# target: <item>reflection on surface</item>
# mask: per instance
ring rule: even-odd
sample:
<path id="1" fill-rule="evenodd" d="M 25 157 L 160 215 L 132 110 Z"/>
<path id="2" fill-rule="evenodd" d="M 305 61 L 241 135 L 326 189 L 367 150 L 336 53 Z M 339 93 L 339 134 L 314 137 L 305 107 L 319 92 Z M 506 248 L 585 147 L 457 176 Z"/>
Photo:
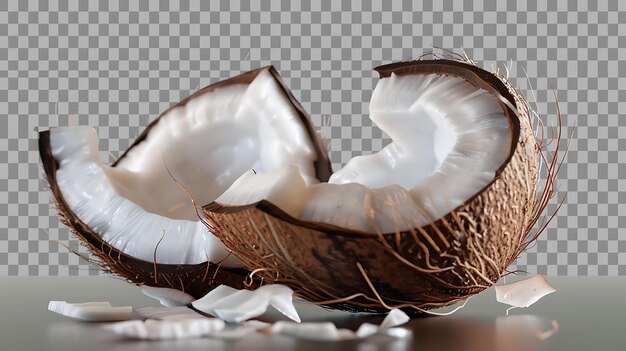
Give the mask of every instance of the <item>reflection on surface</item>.
<path id="1" fill-rule="evenodd" d="M 325 342 L 316 342 L 300 340 L 291 337 L 254 334 L 239 340 L 223 340 L 207 338 L 169 341 L 142 341 L 126 340 L 104 330 L 94 323 L 63 322 L 50 324 L 45 341 L 50 350 L 76 349 L 117 351 L 134 350 L 269 350 L 283 349 L 314 350 L 356 350 L 361 351 L 390 350 L 397 351 L 417 349 L 422 350 L 475 350 L 486 351 L 493 350 L 524 351 L 543 350 L 546 342 L 537 339 L 537 333 L 550 328 L 550 321 L 533 315 L 516 315 L 494 319 L 481 319 L 466 317 L 427 317 L 413 320 L 404 326 L 412 331 L 412 337 L 400 339 L 382 335 L 359 341 Z M 355 315 L 351 317 L 345 316 L 334 321 L 340 327 L 348 327 L 355 330 L 362 322 L 379 323 L 382 317 L 369 315 Z"/>

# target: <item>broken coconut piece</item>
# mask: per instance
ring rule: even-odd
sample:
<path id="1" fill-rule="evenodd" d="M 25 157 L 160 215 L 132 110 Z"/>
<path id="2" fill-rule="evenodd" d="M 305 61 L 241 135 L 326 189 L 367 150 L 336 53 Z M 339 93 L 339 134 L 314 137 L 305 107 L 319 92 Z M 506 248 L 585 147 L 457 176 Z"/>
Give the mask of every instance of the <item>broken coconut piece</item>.
<path id="1" fill-rule="evenodd" d="M 228 322 L 235 323 L 239 323 L 261 315 L 266 312 L 267 308 L 271 306 L 275 308 L 287 317 L 297 322 L 300 322 L 300 318 L 293 304 L 293 291 L 287 286 L 276 284 L 262 286 L 254 290 L 239 290 L 223 285 L 219 286 L 210 292 L 204 297 L 191 303 L 194 308 L 200 311 L 220 318 Z"/>
<path id="2" fill-rule="evenodd" d="M 137 283 L 155 286 L 173 286 L 199 298 L 221 283 L 241 288 L 249 271 L 231 268 L 242 265 L 201 223 L 190 197 L 200 206 L 215 199 L 242 174 L 251 169 L 265 171 L 292 165 L 298 166 L 309 183 L 327 180 L 331 172 L 329 158 L 306 113 L 286 87 L 275 69 L 269 66 L 205 87 L 166 111 L 147 127 L 130 148 L 112 165 L 103 164 L 98 151 L 98 137 L 94 129 L 87 127 L 55 128 L 40 133 L 39 148 L 46 175 L 62 219 L 101 261 L 103 268 Z"/>
<path id="3" fill-rule="evenodd" d="M 333 174 L 327 183 L 313 184 L 307 181 L 308 175 L 302 173 L 301 167 L 279 168 L 264 172 L 259 170 L 249 171 L 214 201 L 227 206 L 253 204 L 266 199 L 295 217 L 305 221 L 325 223 L 357 231 L 385 233 L 408 230 L 418 226 L 425 226 L 461 205 L 470 197 L 478 192 L 494 179 L 496 172 L 510 156 L 513 133 L 508 116 L 497 96 L 457 76 L 436 74 L 399 75 L 393 74 L 380 80 L 373 93 L 370 105 L 370 119 L 394 141 L 378 153 L 353 158 L 344 167 Z"/>
<path id="4" fill-rule="evenodd" d="M 331 322 L 307 322 L 298 324 L 293 322 L 281 321 L 277 322 L 269 328 L 269 333 L 287 335 L 309 340 L 328 341 L 362 339 L 379 334 L 383 334 L 395 337 L 406 337 L 410 335 L 410 331 L 403 328 L 394 328 L 409 321 L 411 319 L 402 311 L 394 308 L 383 321 L 380 326 L 369 323 L 363 323 L 356 332 L 348 329 L 339 329 Z"/>
<path id="5" fill-rule="evenodd" d="M 102 322 L 128 320 L 138 318 L 131 306 L 114 307 L 108 302 L 67 303 L 66 301 L 49 301 L 48 310 L 62 315 L 68 317 L 84 321 L 95 322 Z"/>
<path id="6" fill-rule="evenodd" d="M 183 292 L 179 290 L 168 288 L 155 287 L 143 285 L 142 284 L 141 289 L 142 293 L 150 297 L 157 299 L 164 306 L 169 307 L 182 306 L 186 306 L 196 299 L 190 295 Z"/>
<path id="7" fill-rule="evenodd" d="M 157 320 L 149 319 L 145 321 L 128 321 L 116 323 L 104 326 L 104 328 L 124 337 L 135 339 L 156 340 L 162 340 L 203 337 L 220 331 L 225 328 L 225 324 L 223 320 L 212 318 L 200 318 L 198 319 L 174 320 Z"/>
<path id="8" fill-rule="evenodd" d="M 512 307 L 507 310 L 507 314 L 510 309 L 515 308 L 522 308 L 530 306 L 545 296 L 556 291 L 548 282 L 545 276 L 541 275 L 537 275 L 533 277 L 506 284 L 495 286 L 496 296 L 497 301 L 512 306 Z"/>
<path id="9" fill-rule="evenodd" d="M 299 296 L 311 301 L 356 310 L 388 310 L 400 306 L 420 311 L 450 305 L 492 286 L 522 250 L 532 222 L 543 207 L 535 206 L 539 151 L 533 130 L 533 121 L 524 97 L 505 78 L 481 69 L 471 63 L 448 60 L 417 60 L 378 67 L 381 78 L 372 94 L 369 117 L 394 140 L 378 153 L 356 157 L 331 176 L 327 183 L 309 183 L 299 167 L 287 166 L 265 171 L 247 171 L 213 202 L 202 207 L 209 227 L 263 282 L 291 281 Z"/>

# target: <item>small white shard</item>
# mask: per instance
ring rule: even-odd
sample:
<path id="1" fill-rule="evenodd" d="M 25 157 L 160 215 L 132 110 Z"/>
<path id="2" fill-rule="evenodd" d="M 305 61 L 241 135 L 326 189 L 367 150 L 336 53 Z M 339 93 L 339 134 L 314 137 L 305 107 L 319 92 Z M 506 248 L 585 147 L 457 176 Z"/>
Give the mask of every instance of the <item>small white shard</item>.
<path id="1" fill-rule="evenodd" d="M 406 338 L 411 336 L 412 334 L 411 330 L 409 330 L 405 328 L 394 327 L 392 328 L 387 328 L 382 331 L 379 332 L 379 334 L 382 334 L 390 336 L 397 338 Z"/>
<path id="2" fill-rule="evenodd" d="M 369 323 L 364 323 L 359 326 L 359 327 L 356 332 L 356 336 L 360 338 L 364 338 L 377 334 L 381 328 L 382 327 Z"/>
<path id="3" fill-rule="evenodd" d="M 271 328 L 270 332 L 273 334 L 279 334 L 286 335 L 308 340 L 327 341 L 333 341 L 351 337 L 354 333 L 347 330 L 340 332 L 332 322 L 318 322 L 296 323 L 285 321 L 277 321 Z"/>
<path id="4" fill-rule="evenodd" d="M 233 294 L 218 301 L 211 314 L 228 322 L 235 323 L 240 323 L 249 319 L 257 317 L 265 313 L 269 305 L 269 299 L 266 297 L 247 290 L 242 290 Z"/>
<path id="5" fill-rule="evenodd" d="M 410 317 L 406 313 L 399 309 L 392 309 L 381 323 L 380 328 L 389 328 L 398 326 L 406 323 L 410 321 Z"/>
<path id="6" fill-rule="evenodd" d="M 256 292 L 260 294 L 265 294 L 269 295 L 269 304 L 288 318 L 297 322 L 302 322 L 293 303 L 293 290 L 292 290 L 286 286 L 278 284 L 272 284 L 270 285 L 266 285 L 258 288 Z"/>
<path id="7" fill-rule="evenodd" d="M 114 307 L 108 302 L 67 303 L 66 301 L 50 301 L 48 307 L 49 310 L 56 313 L 79 320 L 93 322 L 103 322 L 129 320 L 134 319 L 137 317 L 131 306 L 118 307 Z"/>
<path id="8" fill-rule="evenodd" d="M 411 319 L 406 313 L 399 309 L 392 309 L 387 315 L 382 322 L 380 326 L 375 325 L 370 323 L 363 323 L 359 328 L 356 333 L 359 338 L 363 338 L 371 336 L 376 334 L 383 333 L 388 334 L 389 329 L 394 329 L 407 330 L 402 328 L 392 328 L 406 323 Z M 395 333 L 392 330 L 391 334 Z"/>
<path id="9" fill-rule="evenodd" d="M 213 318 L 203 318 L 201 319 L 173 320 L 157 320 L 149 319 L 145 321 L 128 321 L 115 323 L 105 326 L 105 328 L 125 337 L 133 339 L 154 340 L 166 340 L 186 338 L 194 338 L 206 336 L 216 333 L 224 329 L 225 325 L 224 321 Z"/>
<path id="10" fill-rule="evenodd" d="M 183 306 L 177 307 L 147 307 L 135 309 L 135 312 L 140 316 L 145 319 L 170 320 L 200 319 L 208 318 L 187 307 Z"/>
<path id="11" fill-rule="evenodd" d="M 298 314 L 293 304 L 293 291 L 286 286 L 275 284 L 260 287 L 255 290 L 238 290 L 227 286 L 221 285 L 216 288 L 200 299 L 192 302 L 192 306 L 196 309 L 203 312 L 217 317 L 231 323 L 239 323 L 262 315 L 270 305 L 289 318 L 295 321 L 300 322 Z"/>
<path id="12" fill-rule="evenodd" d="M 506 284 L 495 286 L 497 301 L 512 306 L 511 308 L 522 308 L 530 306 L 545 296 L 556 291 L 547 281 L 546 277 L 542 275 L 536 275 L 536 276 L 526 279 Z"/>
<path id="13" fill-rule="evenodd" d="M 189 304 L 195 300 L 192 296 L 182 291 L 174 289 L 142 285 L 141 288 L 142 293 L 150 297 L 157 299 L 164 306 L 168 307 L 185 306 Z"/>

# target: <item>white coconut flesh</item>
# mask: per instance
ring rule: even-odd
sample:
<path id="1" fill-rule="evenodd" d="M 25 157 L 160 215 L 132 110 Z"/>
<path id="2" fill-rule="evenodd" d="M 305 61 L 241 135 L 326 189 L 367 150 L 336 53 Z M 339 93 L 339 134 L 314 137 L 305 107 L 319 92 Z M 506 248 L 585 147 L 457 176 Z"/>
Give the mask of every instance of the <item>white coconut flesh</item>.
<path id="1" fill-rule="evenodd" d="M 490 183 L 510 154 L 512 133 L 509 121 L 497 97 L 459 77 L 434 74 L 392 76 L 380 80 L 375 89 L 370 104 L 370 119 L 392 138 L 392 142 L 377 153 L 355 157 L 341 169 L 332 175 L 328 183 L 310 184 L 297 166 L 279 168 L 266 172 L 247 172 L 215 201 L 225 205 L 244 205 L 266 199 L 292 216 L 306 221 L 326 223 L 349 229 L 372 233 L 387 233 L 406 230 L 431 223 L 455 209 Z"/>
<path id="2" fill-rule="evenodd" d="M 307 185 L 314 182 L 315 172 L 313 164 L 317 157 L 313 145 L 297 112 L 269 71 L 263 71 L 249 84 L 239 84 L 222 87 L 194 98 L 184 105 L 170 110 L 152 127 L 145 140 L 134 147 L 113 167 L 101 163 L 98 151 L 98 138 L 95 130 L 89 127 L 57 128 L 50 131 L 51 152 L 59 164 L 56 175 L 59 188 L 70 209 L 88 226 L 105 241 L 130 256 L 151 262 L 170 264 L 190 264 L 221 261 L 229 255 L 226 248 L 199 220 L 188 196 L 174 179 L 184 186 L 193 196 L 198 206 L 213 201 L 246 171 L 264 172 L 289 166 L 297 169 L 298 177 Z M 226 266 L 240 266 L 239 261 L 232 255 L 222 264 Z"/>

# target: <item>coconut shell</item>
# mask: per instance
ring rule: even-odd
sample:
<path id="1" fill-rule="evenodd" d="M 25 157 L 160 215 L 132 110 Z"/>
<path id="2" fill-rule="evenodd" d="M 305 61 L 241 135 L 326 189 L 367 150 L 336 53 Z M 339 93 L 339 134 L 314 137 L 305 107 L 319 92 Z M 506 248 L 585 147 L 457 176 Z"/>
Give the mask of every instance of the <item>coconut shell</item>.
<path id="1" fill-rule="evenodd" d="M 376 310 L 398 308 L 420 311 L 444 306 L 460 301 L 493 285 L 517 256 L 519 249 L 531 228 L 536 199 L 535 190 L 538 175 L 537 146 L 525 100 L 504 79 L 468 63 L 450 60 L 424 60 L 380 66 L 376 69 L 381 76 L 428 74 L 435 73 L 460 77 L 496 96 L 509 120 L 512 139 L 509 157 L 497 171 L 494 180 L 456 209 L 428 225 L 403 232 L 387 233 L 365 233 L 322 223 L 303 221 L 293 217 L 266 200 L 244 206 L 229 206 L 214 202 L 202 207 L 210 228 L 239 259 L 265 283 L 283 283 L 292 287 L 299 296 L 324 305 L 351 310 Z"/>
<path id="2" fill-rule="evenodd" d="M 100 260 L 96 264 L 105 271 L 122 277 L 134 284 L 173 288 L 184 291 L 198 299 L 218 285 L 223 284 L 239 289 L 258 287 L 259 280 L 250 281 L 248 277 L 250 272 L 245 269 L 221 267 L 219 263 L 206 262 L 199 264 L 162 264 L 138 259 L 124 253 L 102 240 L 100 236 L 80 220 L 67 204 L 57 184 L 56 174 L 59 164 L 52 154 L 49 130 L 39 133 L 39 151 L 46 177 L 56 204 L 60 220 L 86 245 L 90 252 Z M 250 84 L 258 74 L 264 71 L 270 72 L 296 110 L 312 141 L 318 157 L 315 162 L 316 176 L 321 180 L 327 180 L 333 171 L 326 151 L 310 120 L 308 115 L 286 86 L 274 67 L 266 66 L 208 86 L 196 92 L 164 112 L 147 127 L 117 161 L 113 162 L 113 168 L 133 148 L 144 141 L 163 115 L 173 108 L 184 105 L 191 100 L 219 88 L 234 84 Z"/>

